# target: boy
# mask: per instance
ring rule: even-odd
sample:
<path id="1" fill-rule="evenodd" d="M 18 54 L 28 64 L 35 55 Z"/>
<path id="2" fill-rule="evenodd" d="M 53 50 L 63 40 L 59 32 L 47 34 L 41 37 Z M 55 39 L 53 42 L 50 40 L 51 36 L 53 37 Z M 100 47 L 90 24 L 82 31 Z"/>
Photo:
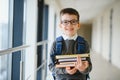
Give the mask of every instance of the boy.
<path id="1" fill-rule="evenodd" d="M 61 48 L 62 50 L 60 54 L 62 55 L 66 54 L 70 55 L 68 54 L 82 54 L 87 53 L 89 52 L 89 48 L 87 42 L 81 37 L 77 35 L 77 31 L 80 27 L 79 18 L 79 14 L 75 9 L 71 8 L 64 8 L 66 9 L 62 9 L 60 13 L 60 22 L 61 20 L 59 27 L 62 29 L 63 33 L 61 37 L 62 41 L 62 48 Z M 61 68 L 56 68 L 55 65 L 56 64 L 55 61 L 55 57 L 57 54 L 56 49 L 57 41 L 54 41 L 50 54 L 50 59 L 49 68 L 53 75 L 55 80 L 87 80 L 87 76 L 90 71 L 91 71 L 92 65 L 90 59 L 90 58 L 85 61 L 82 61 L 80 56 L 77 57 L 77 60 L 75 64 L 75 67 L 72 67 L 68 66 L 64 68 L 65 67 Z M 78 45 L 77 46 L 78 42 L 78 37 L 80 37 L 81 38 L 83 43 L 81 44 L 80 45 L 85 48 L 83 50 L 81 49 L 79 53 L 77 49 Z"/>

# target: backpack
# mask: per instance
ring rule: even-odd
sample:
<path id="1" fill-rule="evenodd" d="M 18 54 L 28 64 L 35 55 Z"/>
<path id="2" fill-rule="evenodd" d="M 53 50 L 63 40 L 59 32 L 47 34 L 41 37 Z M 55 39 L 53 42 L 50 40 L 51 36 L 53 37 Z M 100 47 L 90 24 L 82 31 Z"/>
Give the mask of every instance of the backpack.
<path id="1" fill-rule="evenodd" d="M 85 45 L 86 43 L 87 42 L 83 39 L 85 38 L 83 38 L 79 36 L 78 36 L 76 40 L 78 42 L 77 47 L 77 54 L 81 54 L 86 53 L 87 49 Z M 63 38 L 61 35 L 60 37 L 56 38 L 56 48 L 55 55 L 61 55 L 62 51 L 62 48 L 63 44 L 62 46 Z M 87 79 L 90 79 L 89 74 L 86 75 Z"/>
<path id="2" fill-rule="evenodd" d="M 84 39 L 85 38 L 83 38 L 79 36 L 78 36 L 76 40 L 78 42 L 77 47 L 77 54 L 81 54 L 86 53 L 87 50 L 88 52 L 86 45 L 85 46 L 86 42 Z M 57 38 L 56 41 L 56 48 L 55 55 L 61 55 L 62 51 L 62 47 L 63 37 L 61 36 Z"/>

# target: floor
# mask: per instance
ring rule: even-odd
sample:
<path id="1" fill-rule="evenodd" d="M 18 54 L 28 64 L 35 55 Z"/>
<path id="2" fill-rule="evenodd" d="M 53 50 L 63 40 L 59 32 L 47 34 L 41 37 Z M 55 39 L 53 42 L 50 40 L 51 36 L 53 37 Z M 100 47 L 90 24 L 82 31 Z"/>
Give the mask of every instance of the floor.
<path id="1" fill-rule="evenodd" d="M 93 63 L 93 68 L 90 74 L 91 79 L 89 80 L 120 80 L 120 69 L 119 69 L 111 64 L 112 63 L 107 62 L 105 59 L 104 60 L 100 54 L 93 53 L 92 55 L 91 53 L 92 65 Z"/>

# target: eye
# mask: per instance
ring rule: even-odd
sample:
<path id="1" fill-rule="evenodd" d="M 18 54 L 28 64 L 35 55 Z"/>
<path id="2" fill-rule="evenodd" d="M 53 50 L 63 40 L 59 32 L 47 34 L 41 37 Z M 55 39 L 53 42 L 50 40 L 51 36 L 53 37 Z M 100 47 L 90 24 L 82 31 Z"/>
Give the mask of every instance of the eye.
<path id="1" fill-rule="evenodd" d="M 74 24 L 78 23 L 78 21 L 76 20 L 71 20 L 71 23 Z"/>
<path id="2" fill-rule="evenodd" d="M 64 21 L 64 23 L 68 23 L 68 21 Z"/>
<path id="3" fill-rule="evenodd" d="M 76 23 L 76 21 L 74 20 L 70 21 L 73 23 Z"/>
<path id="4" fill-rule="evenodd" d="M 62 21 L 63 24 L 67 24 L 69 22 L 67 21 Z"/>

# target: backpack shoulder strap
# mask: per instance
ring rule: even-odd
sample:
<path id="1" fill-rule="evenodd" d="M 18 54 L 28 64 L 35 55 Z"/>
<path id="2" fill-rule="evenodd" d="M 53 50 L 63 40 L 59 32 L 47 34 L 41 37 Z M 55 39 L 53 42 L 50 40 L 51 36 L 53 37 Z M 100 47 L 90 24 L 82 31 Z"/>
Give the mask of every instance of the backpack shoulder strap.
<path id="1" fill-rule="evenodd" d="M 61 36 L 59 37 L 57 37 L 56 40 L 55 50 L 54 55 L 60 55 L 62 52 L 62 47 L 63 37 Z M 52 75 L 54 79 L 55 80 L 55 73 L 52 73 Z M 56 63 L 56 61 L 54 59 L 55 62 L 53 63 Z"/>
<path id="2" fill-rule="evenodd" d="M 78 35 L 77 40 L 79 43 L 84 43 L 85 41 L 83 37 L 79 36 Z"/>
<path id="3" fill-rule="evenodd" d="M 56 55 L 60 55 L 62 52 L 62 47 L 63 37 L 61 36 L 57 38 L 56 41 Z"/>
<path id="4" fill-rule="evenodd" d="M 81 54 L 86 52 L 86 44 L 84 43 L 86 43 L 83 37 L 79 36 L 77 38 L 78 45 L 77 43 L 77 48 L 78 54 Z"/>

